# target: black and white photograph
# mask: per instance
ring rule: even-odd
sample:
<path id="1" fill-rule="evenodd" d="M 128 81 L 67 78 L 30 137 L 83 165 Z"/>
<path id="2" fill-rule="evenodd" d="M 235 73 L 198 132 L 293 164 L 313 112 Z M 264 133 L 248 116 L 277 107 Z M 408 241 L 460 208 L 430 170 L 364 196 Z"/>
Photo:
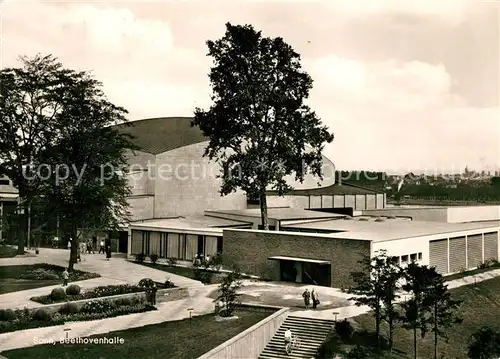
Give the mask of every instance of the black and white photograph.
<path id="1" fill-rule="evenodd" d="M 500 0 L 0 0 L 0 359 L 452 359 L 500 359 Z"/>

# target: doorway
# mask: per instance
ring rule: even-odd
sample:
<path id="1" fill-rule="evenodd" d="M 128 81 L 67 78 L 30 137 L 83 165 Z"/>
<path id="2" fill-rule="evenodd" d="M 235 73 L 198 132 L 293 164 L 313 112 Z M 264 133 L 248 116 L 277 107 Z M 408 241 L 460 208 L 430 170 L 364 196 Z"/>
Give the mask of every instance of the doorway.
<path id="1" fill-rule="evenodd" d="M 331 286 L 331 264 L 316 263 L 303 261 L 285 260 L 280 260 L 280 280 L 286 282 L 301 283 L 322 286 Z"/>

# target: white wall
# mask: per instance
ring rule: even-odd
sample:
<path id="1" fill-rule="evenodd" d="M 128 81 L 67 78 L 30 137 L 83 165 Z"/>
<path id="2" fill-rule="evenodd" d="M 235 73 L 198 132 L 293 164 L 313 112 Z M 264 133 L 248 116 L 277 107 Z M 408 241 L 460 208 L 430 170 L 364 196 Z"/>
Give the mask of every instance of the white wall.
<path id="1" fill-rule="evenodd" d="M 404 208 L 392 207 L 388 208 L 379 210 L 362 210 L 363 215 L 380 216 L 403 216 L 412 217 L 413 220 L 420 221 L 434 221 L 446 223 L 447 221 L 447 207 L 437 208 Z"/>
<path id="2" fill-rule="evenodd" d="M 309 196 L 299 196 L 287 195 L 282 197 L 278 196 L 274 196 L 268 195 L 267 200 L 268 207 L 287 207 L 301 209 L 309 209 Z"/>
<path id="3" fill-rule="evenodd" d="M 448 207 L 447 215 L 447 219 L 448 223 L 456 223 L 478 221 L 496 220 L 500 220 L 500 206 L 494 205 L 492 206 L 486 206 Z"/>
<path id="4" fill-rule="evenodd" d="M 220 172 L 220 167 L 217 163 L 211 162 L 203 155 L 207 143 L 204 142 L 176 149 L 156 156 L 155 203 L 155 217 L 158 218 L 179 215 L 202 214 L 204 210 L 219 209 L 233 210 L 238 209 L 246 209 L 246 195 L 241 191 L 223 197 L 219 194 L 220 180 L 216 177 Z"/>
<path id="5" fill-rule="evenodd" d="M 154 218 L 154 197 L 150 196 L 146 197 L 132 197 L 127 200 L 130 206 L 129 211 L 131 215 L 130 220 L 135 221 Z"/>

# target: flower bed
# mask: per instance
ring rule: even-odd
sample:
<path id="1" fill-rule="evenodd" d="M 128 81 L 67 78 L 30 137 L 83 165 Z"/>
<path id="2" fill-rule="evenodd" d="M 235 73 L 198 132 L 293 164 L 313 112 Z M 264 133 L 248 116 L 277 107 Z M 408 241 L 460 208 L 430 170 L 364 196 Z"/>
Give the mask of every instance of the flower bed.
<path id="1" fill-rule="evenodd" d="M 84 292 L 80 293 L 76 295 L 68 295 L 64 298 L 53 298 L 50 294 L 42 296 L 34 297 L 30 298 L 30 300 L 43 304 L 51 304 L 63 302 L 68 301 L 75 301 L 88 299 L 92 299 L 132 293 L 144 292 L 146 288 L 135 285 L 130 285 L 127 284 L 123 285 L 118 285 L 100 286 Z"/>
<path id="2" fill-rule="evenodd" d="M 136 313 L 141 313 L 157 309 L 146 302 L 143 298 L 136 298 L 119 298 L 115 300 L 109 300 L 89 301 L 80 307 L 72 303 L 68 303 L 56 309 L 57 311 L 46 308 L 27 309 L 17 310 L 0 310 L 0 333 L 10 332 L 34 328 L 61 325 L 68 322 L 97 320 L 107 318 Z"/>

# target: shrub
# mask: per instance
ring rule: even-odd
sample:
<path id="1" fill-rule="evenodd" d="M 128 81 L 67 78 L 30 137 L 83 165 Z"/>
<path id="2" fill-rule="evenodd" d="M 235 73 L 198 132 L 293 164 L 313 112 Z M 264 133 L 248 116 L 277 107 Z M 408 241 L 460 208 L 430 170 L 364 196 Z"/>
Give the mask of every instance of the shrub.
<path id="1" fill-rule="evenodd" d="M 354 329 L 351 324 L 347 319 L 343 319 L 345 320 L 339 322 L 335 322 L 335 330 L 337 334 L 338 334 L 342 341 L 347 341 L 352 338 L 352 336 L 354 333 Z"/>
<path id="2" fill-rule="evenodd" d="M 139 281 L 138 286 L 142 288 L 152 288 L 155 284 L 153 280 L 149 278 L 144 278 Z"/>
<path id="3" fill-rule="evenodd" d="M 0 312 L 0 321 L 11 321 L 16 319 L 16 315 L 14 311 L 11 309 L 1 309 Z"/>
<path id="4" fill-rule="evenodd" d="M 158 259 L 158 255 L 156 254 L 151 254 L 150 257 L 151 262 L 154 264 L 156 263 Z"/>
<path id="5" fill-rule="evenodd" d="M 165 280 L 164 287 L 167 288 L 174 288 L 175 286 L 173 282 L 168 278 Z"/>
<path id="6" fill-rule="evenodd" d="M 209 284 L 212 282 L 212 278 L 214 274 L 212 271 L 210 271 L 197 267 L 193 270 L 194 278 L 197 280 L 203 283 L 204 284 Z"/>
<path id="7" fill-rule="evenodd" d="M 131 298 L 127 297 L 123 297 L 125 298 L 121 298 L 121 305 L 124 306 L 128 306 L 132 304 L 132 302 Z"/>
<path id="8" fill-rule="evenodd" d="M 144 262 L 146 257 L 144 253 L 140 253 L 135 256 L 135 261 L 139 263 L 140 263 Z"/>
<path id="9" fill-rule="evenodd" d="M 55 288 L 51 291 L 50 298 L 54 301 L 60 301 L 66 299 L 66 293 L 64 289 L 65 288 L 58 287 L 60 288 Z"/>
<path id="10" fill-rule="evenodd" d="M 367 352 L 362 346 L 358 345 L 357 345 L 349 351 L 346 358 L 351 359 L 363 359 L 368 357 L 368 353 Z"/>
<path id="11" fill-rule="evenodd" d="M 175 266 L 177 264 L 177 260 L 174 258 L 167 258 L 167 264 L 170 266 Z"/>
<path id="12" fill-rule="evenodd" d="M 36 320 L 47 322 L 51 320 L 52 318 L 52 312 L 49 311 L 45 308 L 41 308 L 35 311 L 33 318 Z"/>
<path id="13" fill-rule="evenodd" d="M 89 301 L 85 303 L 81 310 L 82 313 L 104 313 L 116 309 L 116 304 L 112 301 L 106 300 L 103 300 L 99 301 Z"/>
<path id="14" fill-rule="evenodd" d="M 67 295 L 76 295 L 80 294 L 81 290 L 81 289 L 78 285 L 72 284 L 67 287 L 66 292 Z"/>
<path id="15" fill-rule="evenodd" d="M 74 303 L 69 302 L 67 303 L 66 303 L 62 306 L 59 309 L 59 313 L 64 314 L 74 314 L 78 312 L 78 306 Z"/>

